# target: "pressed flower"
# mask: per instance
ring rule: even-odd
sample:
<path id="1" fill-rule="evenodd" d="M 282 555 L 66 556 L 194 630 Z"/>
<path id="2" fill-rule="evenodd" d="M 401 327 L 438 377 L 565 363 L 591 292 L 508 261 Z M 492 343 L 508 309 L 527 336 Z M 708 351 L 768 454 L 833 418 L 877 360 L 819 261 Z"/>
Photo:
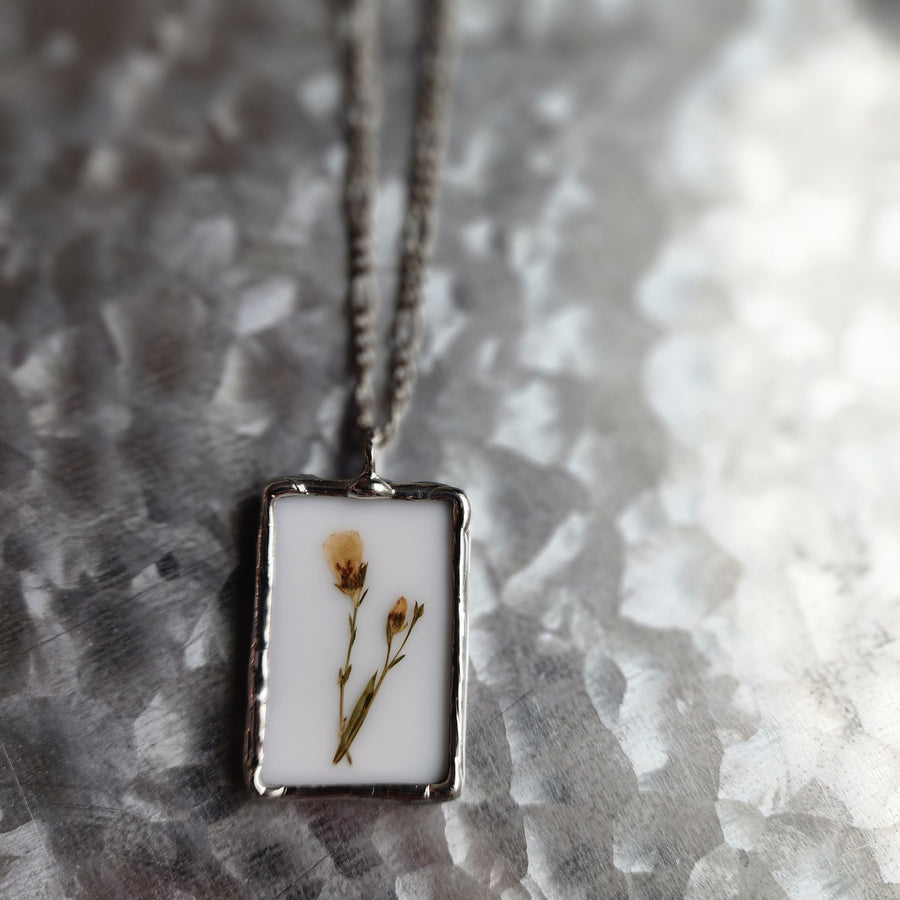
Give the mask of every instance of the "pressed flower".
<path id="1" fill-rule="evenodd" d="M 388 614 L 387 621 L 387 631 L 389 638 L 402 631 L 405 626 L 408 607 L 408 603 L 405 597 L 401 596 Z"/>
<path id="2" fill-rule="evenodd" d="M 339 742 L 333 760 L 336 765 L 344 758 L 351 764 L 350 747 L 364 722 L 387 673 L 405 658 L 403 651 L 418 620 L 424 612 L 424 605 L 415 602 L 410 622 L 406 620 L 409 609 L 407 598 L 400 596 L 386 616 L 386 653 L 383 666 L 371 676 L 348 717 L 344 715 L 345 689 L 352 673 L 351 654 L 357 635 L 357 618 L 359 610 L 368 593 L 365 586 L 368 563 L 363 558 L 365 545 L 356 530 L 333 533 L 323 544 L 325 557 L 335 577 L 335 586 L 348 597 L 352 604 L 352 610 L 348 615 L 349 637 L 344 665 L 338 671 L 339 700 L 338 704 Z M 395 636 L 406 631 L 399 648 L 393 651 L 392 644 Z"/>
<path id="3" fill-rule="evenodd" d="M 357 632 L 357 617 L 359 609 L 369 590 L 364 590 L 368 563 L 363 560 L 364 548 L 363 542 L 358 532 L 354 530 L 334 533 L 323 543 L 323 550 L 327 561 L 335 577 L 335 586 L 352 602 L 352 612 L 348 615 L 349 631 L 349 639 L 344 666 L 338 670 L 339 700 L 339 735 L 343 739 L 347 723 L 344 717 L 344 703 L 345 687 L 352 673 L 351 655 Z M 351 761 L 348 743 L 347 759 Z"/>
<path id="4" fill-rule="evenodd" d="M 327 560 L 336 578 L 336 586 L 345 593 L 351 594 L 359 589 L 364 584 L 366 567 L 363 561 L 364 548 L 362 539 L 356 530 L 335 533 L 330 536 L 322 546 Z"/>
<path id="5" fill-rule="evenodd" d="M 402 595 L 388 613 L 386 624 L 386 653 L 384 663 L 380 671 L 375 672 L 361 693 L 348 719 L 343 720 L 343 706 L 341 706 L 341 717 L 340 740 L 333 759 L 333 764 L 337 764 L 346 756 L 350 763 L 350 747 L 363 724 L 387 674 L 405 658 L 404 649 L 418 620 L 424 613 L 424 606 L 415 602 L 411 619 L 407 626 L 408 601 Z M 400 646 L 396 651 L 392 651 L 393 637 L 405 630 L 406 632 Z"/>

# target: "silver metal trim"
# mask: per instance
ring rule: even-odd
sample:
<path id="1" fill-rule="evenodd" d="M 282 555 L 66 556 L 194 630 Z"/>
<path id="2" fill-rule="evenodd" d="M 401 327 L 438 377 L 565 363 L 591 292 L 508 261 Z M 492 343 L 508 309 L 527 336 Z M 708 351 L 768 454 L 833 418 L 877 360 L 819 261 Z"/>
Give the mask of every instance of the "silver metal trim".
<path id="1" fill-rule="evenodd" d="M 464 768 L 467 644 L 466 589 L 468 572 L 470 504 L 464 492 L 449 486 L 430 482 L 397 484 L 386 481 L 369 467 L 358 478 L 347 480 L 328 480 L 306 475 L 279 480 L 268 485 L 264 491 L 258 542 L 252 642 L 250 659 L 248 711 L 244 761 L 247 784 L 262 797 L 323 798 L 377 798 L 406 801 L 443 801 L 457 797 L 462 788 Z M 268 661 L 272 592 L 271 580 L 274 524 L 272 513 L 275 500 L 282 495 L 297 493 L 312 496 L 365 498 L 377 501 L 444 501 L 450 503 L 452 576 L 451 597 L 455 599 L 452 635 L 451 692 L 448 765 L 447 777 L 435 784 L 300 785 L 266 785 L 262 778 L 268 684 Z"/>

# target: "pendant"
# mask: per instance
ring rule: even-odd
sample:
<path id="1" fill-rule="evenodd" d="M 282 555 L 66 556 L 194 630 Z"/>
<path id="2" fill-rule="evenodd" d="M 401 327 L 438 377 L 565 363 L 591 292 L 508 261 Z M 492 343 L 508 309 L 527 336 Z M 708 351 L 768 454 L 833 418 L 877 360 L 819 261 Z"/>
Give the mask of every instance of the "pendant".
<path id="1" fill-rule="evenodd" d="M 465 595 L 469 546 L 469 503 L 463 491 L 435 483 L 394 484 L 377 476 L 368 452 L 366 471 L 348 482 L 303 476 L 273 482 L 264 491 L 259 534 L 245 762 L 248 784 L 265 797 L 369 797 L 408 800 L 447 800 L 460 793 L 464 768 L 466 641 Z"/>

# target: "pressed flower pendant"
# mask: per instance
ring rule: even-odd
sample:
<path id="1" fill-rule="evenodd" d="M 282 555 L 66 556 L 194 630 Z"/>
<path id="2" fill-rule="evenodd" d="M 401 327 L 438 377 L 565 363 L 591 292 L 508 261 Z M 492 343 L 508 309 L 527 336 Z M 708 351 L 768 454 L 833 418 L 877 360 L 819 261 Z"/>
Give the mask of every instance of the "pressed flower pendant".
<path id="1" fill-rule="evenodd" d="M 463 774 L 466 648 L 465 595 L 468 554 L 469 502 L 460 490 L 436 483 L 391 484 L 369 470 L 354 481 L 329 481 L 303 476 L 274 483 L 266 487 L 261 514 L 251 664 L 246 764 L 249 783 L 262 796 L 357 796 L 420 800 L 449 800 L 460 791 Z"/>

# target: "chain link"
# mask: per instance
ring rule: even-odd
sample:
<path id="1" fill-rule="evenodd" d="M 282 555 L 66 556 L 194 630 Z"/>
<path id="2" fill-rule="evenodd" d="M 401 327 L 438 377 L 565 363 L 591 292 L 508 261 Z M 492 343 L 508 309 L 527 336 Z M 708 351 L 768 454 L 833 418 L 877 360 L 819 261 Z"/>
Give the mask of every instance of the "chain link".
<path id="1" fill-rule="evenodd" d="M 348 253 L 348 304 L 355 383 L 354 394 L 358 427 L 363 434 L 370 434 L 375 447 L 382 447 L 393 441 L 412 394 L 422 337 L 424 287 L 435 234 L 438 178 L 446 131 L 451 60 L 452 0 L 425 0 L 407 185 L 407 199 L 400 239 L 398 274 L 391 333 L 385 421 L 378 426 L 373 378 L 378 290 L 375 237 L 378 185 L 377 131 L 379 127 L 377 45 L 377 3 L 373 0 L 346 0 L 343 22 L 346 163 L 344 187 L 344 208 Z"/>

